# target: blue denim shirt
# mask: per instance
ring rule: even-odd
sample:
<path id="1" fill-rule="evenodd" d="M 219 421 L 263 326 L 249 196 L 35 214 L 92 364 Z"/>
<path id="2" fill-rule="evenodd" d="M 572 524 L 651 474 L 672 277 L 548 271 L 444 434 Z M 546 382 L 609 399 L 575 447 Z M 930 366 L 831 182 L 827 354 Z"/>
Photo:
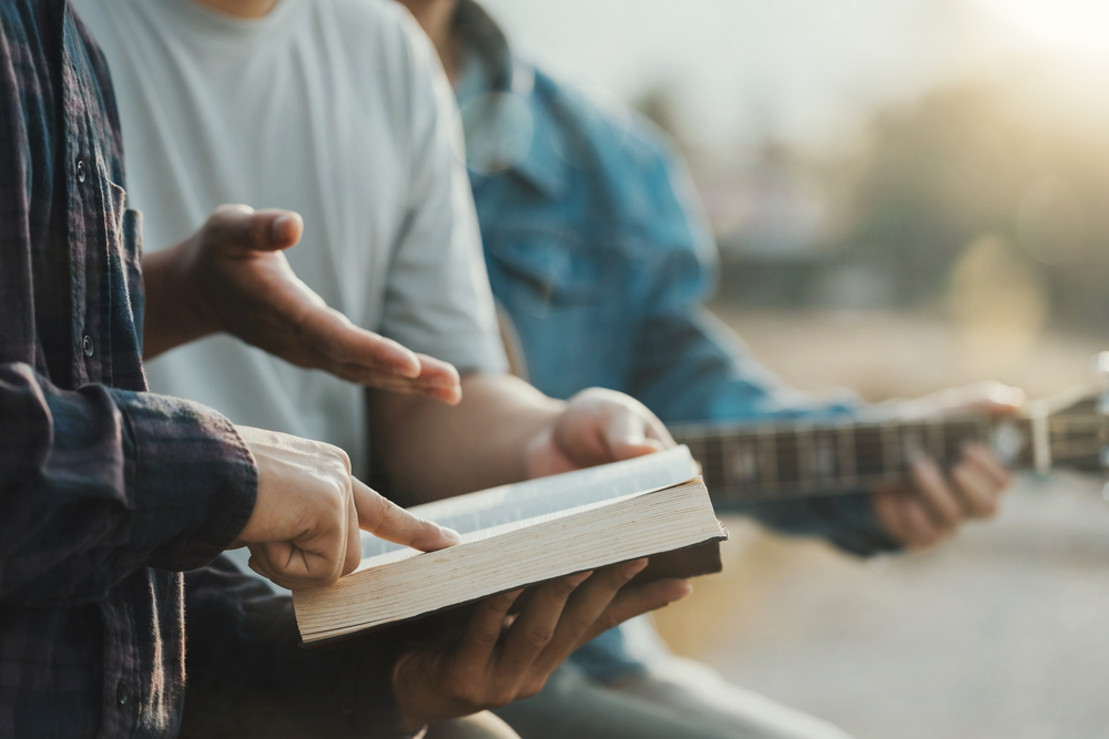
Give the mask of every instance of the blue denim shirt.
<path id="1" fill-rule="evenodd" d="M 516 332 L 529 380 L 543 392 L 563 399 L 588 386 L 612 387 L 640 399 L 666 423 L 843 416 L 859 405 L 853 398 L 820 401 L 791 390 L 755 361 L 741 342 L 702 307 L 715 285 L 716 251 L 687 173 L 668 142 L 650 124 L 627 109 L 602 106 L 529 65 L 506 56 L 499 74 L 474 54 L 467 63 L 458 91 L 467 141 L 468 160 L 492 290 Z M 864 555 L 897 547 L 877 526 L 866 494 L 748 505 L 739 511 L 785 533 L 823 536 L 845 550 Z M 596 679 L 610 679 L 642 666 L 621 647 L 620 631 L 614 630 L 574 656 Z"/>

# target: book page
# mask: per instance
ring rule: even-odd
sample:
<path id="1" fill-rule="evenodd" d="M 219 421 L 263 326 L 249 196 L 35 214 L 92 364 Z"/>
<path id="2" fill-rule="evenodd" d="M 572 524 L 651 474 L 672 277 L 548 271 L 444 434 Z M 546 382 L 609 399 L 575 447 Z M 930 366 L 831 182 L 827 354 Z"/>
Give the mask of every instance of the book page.
<path id="1" fill-rule="evenodd" d="M 672 449 L 628 460 L 498 487 L 410 508 L 413 513 L 454 529 L 464 535 L 589 504 L 681 483 L 698 473 L 697 467 L 687 447 L 679 446 Z M 367 558 L 406 548 L 362 532 L 362 557 Z"/>

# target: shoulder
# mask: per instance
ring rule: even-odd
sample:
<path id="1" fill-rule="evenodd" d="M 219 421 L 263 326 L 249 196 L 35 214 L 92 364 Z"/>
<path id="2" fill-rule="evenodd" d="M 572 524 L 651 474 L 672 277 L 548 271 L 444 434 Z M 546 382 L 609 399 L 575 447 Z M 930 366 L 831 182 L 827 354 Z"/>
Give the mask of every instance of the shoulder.
<path id="1" fill-rule="evenodd" d="M 368 27 L 378 27 L 387 34 L 395 30 L 404 23 L 404 19 L 411 17 L 400 3 L 390 0 L 301 0 L 312 4 L 317 12 L 326 12 L 347 23 L 359 26 L 356 30 L 363 32 Z"/>
<path id="2" fill-rule="evenodd" d="M 533 68 L 535 78 L 533 96 L 537 103 L 559 128 L 579 146 L 592 150 L 604 165 L 619 168 L 620 177 L 646 173 L 665 174 L 680 161 L 672 141 L 656 124 L 611 94 L 561 81 L 541 69 Z"/>
<path id="3" fill-rule="evenodd" d="M 314 5 L 316 11 L 329 13 L 342 22 L 347 29 L 362 36 L 368 32 L 383 38 L 394 37 L 404 33 L 404 28 L 412 18 L 402 5 L 394 0 L 304 0 Z"/>
<path id="4" fill-rule="evenodd" d="M 348 77 L 356 87 L 368 93 L 372 85 L 379 86 L 387 104 L 409 116 L 425 116 L 428 109 L 435 109 L 443 93 L 438 88 L 446 84 L 441 65 L 429 39 L 405 7 L 393 0 L 305 0 L 313 3 L 316 15 L 330 15 L 328 20 L 336 35 L 336 49 L 328 49 L 328 53 L 343 54 Z M 406 118 L 404 122 L 398 120 L 398 125 L 410 125 L 412 121 Z"/>
<path id="5" fill-rule="evenodd" d="M 641 249 L 695 251 L 701 259 L 712 261 L 715 248 L 704 220 L 700 204 L 684 161 L 670 138 L 650 120 L 613 96 L 562 83 L 544 72 L 536 70 L 533 91 L 533 110 L 548 119 L 581 175 L 591 188 L 604 191 L 607 219 Z"/>
<path id="6" fill-rule="evenodd" d="M 360 58 L 386 65 L 387 70 L 397 73 L 410 73 L 412 66 L 428 66 L 430 43 L 413 17 L 401 4 L 393 0 L 307 0 L 314 5 L 313 13 L 329 16 L 339 35 L 345 52 L 357 54 Z"/>

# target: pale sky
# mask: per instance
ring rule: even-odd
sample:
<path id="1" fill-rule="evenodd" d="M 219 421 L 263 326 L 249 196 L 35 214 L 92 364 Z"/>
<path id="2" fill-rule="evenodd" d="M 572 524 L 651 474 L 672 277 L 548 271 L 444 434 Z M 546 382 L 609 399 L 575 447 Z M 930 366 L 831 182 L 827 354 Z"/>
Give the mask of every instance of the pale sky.
<path id="1" fill-rule="evenodd" d="M 1005 77 L 1021 66 L 1013 61 L 1040 54 L 1075 65 L 1075 75 L 1109 84 L 1109 0 L 484 0 L 484 4 L 505 27 L 518 52 L 533 58 L 562 77 L 629 99 L 658 81 L 671 84 L 677 95 L 685 128 L 709 145 L 755 140 L 769 131 L 796 144 L 817 148 L 834 147 L 851 137 L 876 106 L 913 98 L 938 83 L 965 77 Z"/>

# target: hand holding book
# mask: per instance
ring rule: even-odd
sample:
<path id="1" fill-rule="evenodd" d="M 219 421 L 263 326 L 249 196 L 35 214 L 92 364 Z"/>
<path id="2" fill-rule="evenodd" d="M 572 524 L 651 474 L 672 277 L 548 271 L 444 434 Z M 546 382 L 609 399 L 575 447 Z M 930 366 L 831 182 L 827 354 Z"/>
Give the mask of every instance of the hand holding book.
<path id="1" fill-rule="evenodd" d="M 538 693 L 549 675 L 570 653 L 602 631 L 635 616 L 666 605 L 691 593 L 691 586 L 682 579 L 668 579 L 626 589 L 627 583 L 647 566 L 647 559 L 639 559 L 564 577 L 531 588 L 526 603 L 516 615 L 508 615 L 524 591 L 520 589 L 488 597 L 476 604 L 461 641 L 449 646 L 422 644 L 402 652 L 395 665 L 393 680 L 394 694 L 407 727 L 414 729 L 431 722 L 495 708 Z"/>
<path id="2" fill-rule="evenodd" d="M 674 447 L 674 440 L 663 424 L 643 405 L 626 394 L 599 388 L 589 388 L 570 398 L 561 413 L 526 446 L 526 470 L 530 479 L 633 458 Z"/>
<path id="3" fill-rule="evenodd" d="M 481 491 L 411 508 L 410 513 L 461 533 L 461 543 L 439 551 L 420 553 L 364 534 L 362 538 L 362 561 L 357 570 L 328 587 L 294 590 L 293 597 L 298 625 L 305 643 L 323 642 L 441 612 L 458 624 L 468 623 L 469 614 L 458 607 L 523 587 L 650 556 L 650 566 L 633 584 L 715 572 L 720 569 L 719 541 L 725 538 L 687 447 L 677 448 L 628 460 Z"/>

